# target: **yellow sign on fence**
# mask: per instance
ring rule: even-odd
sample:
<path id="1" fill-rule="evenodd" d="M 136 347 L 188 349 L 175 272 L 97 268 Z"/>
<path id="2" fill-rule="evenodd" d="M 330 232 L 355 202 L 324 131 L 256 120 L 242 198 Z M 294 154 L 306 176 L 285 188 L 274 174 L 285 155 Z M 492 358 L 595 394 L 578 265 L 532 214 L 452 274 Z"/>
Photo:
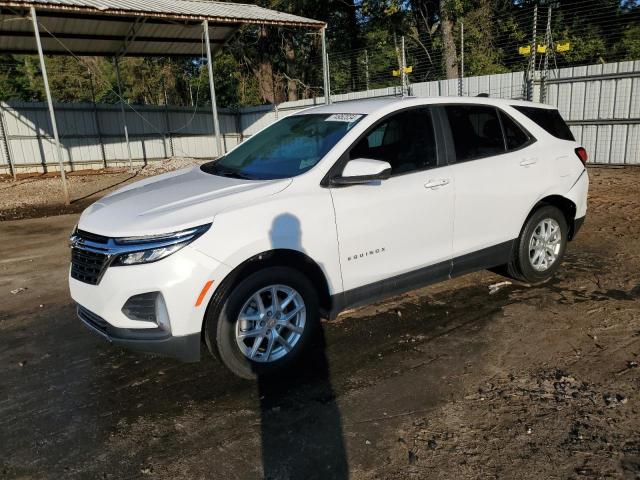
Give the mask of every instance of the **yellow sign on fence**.
<path id="1" fill-rule="evenodd" d="M 570 42 L 564 42 L 560 43 L 557 43 L 556 46 L 556 51 L 559 52 L 565 52 L 570 50 Z"/>
<path id="2" fill-rule="evenodd" d="M 405 68 L 404 70 L 406 74 L 412 73 L 414 67 L 410 66 Z M 399 69 L 397 70 L 393 70 L 392 72 L 392 76 L 397 77 L 401 76 L 400 75 L 400 71 Z"/>
<path id="3" fill-rule="evenodd" d="M 522 55 L 529 55 L 531 52 L 531 46 L 522 46 L 520 47 L 519 48 L 519 53 Z"/>
<path id="4" fill-rule="evenodd" d="M 547 45 L 538 45 L 537 48 L 537 53 L 545 53 L 547 50 Z"/>

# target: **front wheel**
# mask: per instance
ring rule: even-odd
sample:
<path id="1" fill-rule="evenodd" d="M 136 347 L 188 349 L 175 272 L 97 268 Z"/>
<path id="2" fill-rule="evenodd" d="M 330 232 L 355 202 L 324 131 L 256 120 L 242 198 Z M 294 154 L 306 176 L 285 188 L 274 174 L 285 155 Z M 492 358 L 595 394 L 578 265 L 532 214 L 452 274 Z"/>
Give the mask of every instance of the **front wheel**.
<path id="1" fill-rule="evenodd" d="M 563 213 L 557 208 L 553 206 L 544 206 L 533 213 L 526 222 L 518 239 L 513 256 L 508 266 L 508 271 L 511 276 L 519 280 L 532 284 L 542 283 L 550 279 L 558 269 L 566 248 L 568 233 L 568 226 Z"/>
<path id="2" fill-rule="evenodd" d="M 289 366 L 304 352 L 319 323 L 318 297 L 311 282 L 301 272 L 285 267 L 270 267 L 252 274 L 236 286 L 219 305 L 209 309 L 205 325 L 205 339 L 210 350 L 234 373 L 242 378 L 253 379 L 260 375 L 273 373 Z"/>

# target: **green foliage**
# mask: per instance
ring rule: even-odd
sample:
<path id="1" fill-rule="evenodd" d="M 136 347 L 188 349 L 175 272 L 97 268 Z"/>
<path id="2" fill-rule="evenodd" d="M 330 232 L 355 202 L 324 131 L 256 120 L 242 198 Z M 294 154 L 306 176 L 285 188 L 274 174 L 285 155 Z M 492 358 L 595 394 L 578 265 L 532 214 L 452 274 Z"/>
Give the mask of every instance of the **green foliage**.
<path id="1" fill-rule="evenodd" d="M 622 59 L 627 60 L 635 60 L 640 59 L 640 25 L 632 25 L 625 29 L 619 45 L 619 49 Z"/>
<path id="2" fill-rule="evenodd" d="M 528 69 L 530 57 L 519 54 L 518 47 L 531 44 L 533 8 L 535 0 L 292 0 L 253 0 L 262 6 L 326 21 L 332 90 L 336 93 L 399 85 L 401 79 L 390 74 L 399 68 L 399 43 L 402 36 L 406 39 L 407 64 L 414 69 L 408 78 L 413 82 L 445 78 L 446 72 L 454 73 L 460 60 L 461 26 L 465 29 L 464 73 L 468 77 Z M 304 30 L 247 25 L 214 59 L 214 75 L 218 106 L 234 108 L 322 95 L 322 62 L 319 35 Z M 568 52 L 548 55 L 551 67 L 640 59 L 640 5 L 637 0 L 561 0 L 552 4 L 551 34 L 554 43 L 569 41 L 572 47 Z M 201 58 L 183 59 L 161 58 L 125 58 L 120 60 L 123 97 L 129 103 L 203 105 L 210 102 L 206 63 Z M 46 58 L 52 93 L 57 102 L 117 102 L 119 98 L 113 59 L 97 57 L 76 58 L 59 56 Z M 43 101 L 44 92 L 38 59 L 34 56 L 2 55 L 0 59 L 0 100 Z M 547 2 L 540 2 L 536 43 L 545 43 Z M 536 68 L 541 68 L 544 56 L 538 53 Z"/>

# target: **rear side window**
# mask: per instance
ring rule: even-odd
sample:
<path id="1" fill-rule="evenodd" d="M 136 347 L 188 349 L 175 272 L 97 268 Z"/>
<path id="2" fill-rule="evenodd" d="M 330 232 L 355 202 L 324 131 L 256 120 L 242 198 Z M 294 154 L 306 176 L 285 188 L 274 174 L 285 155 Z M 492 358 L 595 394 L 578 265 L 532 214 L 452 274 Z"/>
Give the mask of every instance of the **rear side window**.
<path id="1" fill-rule="evenodd" d="M 501 154 L 505 152 L 505 145 L 497 110 L 493 107 L 474 105 L 452 105 L 444 107 L 448 118 L 455 148 L 457 161 L 460 162 L 488 156 Z"/>
<path id="2" fill-rule="evenodd" d="M 526 145 L 530 141 L 530 137 L 523 130 L 518 124 L 507 115 L 500 111 L 500 116 L 504 132 L 506 144 L 509 151 L 518 149 Z"/>
<path id="3" fill-rule="evenodd" d="M 512 106 L 517 110 L 525 115 L 550 134 L 560 139 L 574 141 L 575 139 L 571 131 L 556 109 L 551 109 L 523 106 Z"/>

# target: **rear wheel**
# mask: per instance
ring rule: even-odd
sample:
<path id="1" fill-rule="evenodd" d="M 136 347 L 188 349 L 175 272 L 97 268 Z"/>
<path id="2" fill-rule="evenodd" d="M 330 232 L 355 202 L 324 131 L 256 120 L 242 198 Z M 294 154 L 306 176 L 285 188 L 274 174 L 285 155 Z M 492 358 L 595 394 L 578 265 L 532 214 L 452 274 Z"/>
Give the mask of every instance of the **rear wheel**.
<path id="1" fill-rule="evenodd" d="M 270 374 L 285 368 L 303 354 L 319 322 L 318 297 L 311 283 L 301 272 L 285 267 L 271 267 L 252 274 L 236 286 L 217 307 L 211 308 L 205 325 L 205 338 L 209 348 L 232 372 L 241 377 L 251 379 L 264 374 Z"/>
<path id="2" fill-rule="evenodd" d="M 532 284 L 542 283 L 551 278 L 557 271 L 565 251 L 568 235 L 568 226 L 563 213 L 556 207 L 548 205 L 537 209 L 529 218 L 525 224 L 519 237 L 511 260 L 507 267 L 509 275 L 519 280 Z"/>

